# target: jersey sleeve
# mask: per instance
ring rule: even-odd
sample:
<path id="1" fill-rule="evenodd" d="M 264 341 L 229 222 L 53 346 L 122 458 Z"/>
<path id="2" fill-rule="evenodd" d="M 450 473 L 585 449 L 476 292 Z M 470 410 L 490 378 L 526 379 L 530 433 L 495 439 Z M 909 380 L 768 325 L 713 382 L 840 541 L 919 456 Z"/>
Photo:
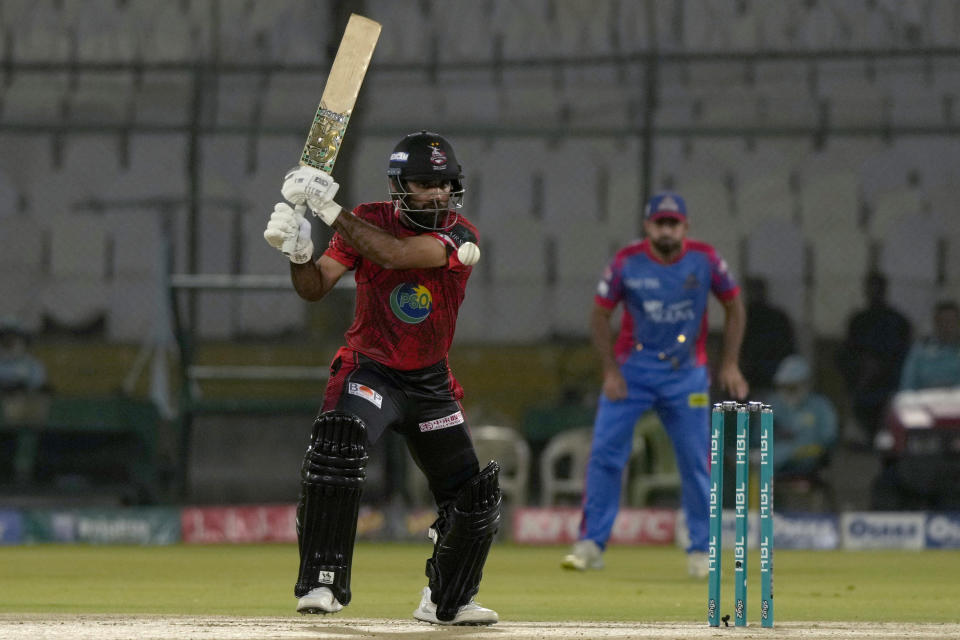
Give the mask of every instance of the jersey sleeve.
<path id="1" fill-rule="evenodd" d="M 360 258 L 360 254 L 347 243 L 339 233 L 335 233 L 331 239 L 326 250 L 325 249 L 324 255 L 328 256 L 352 270 L 357 268 Z"/>
<path id="2" fill-rule="evenodd" d="M 351 270 L 356 269 L 359 265 L 362 256 L 351 246 L 346 241 L 338 231 L 332 237 L 324 254 L 339 262 Z M 367 219 L 366 210 L 362 204 L 353 210 L 353 214 L 363 219 Z"/>
<path id="3" fill-rule="evenodd" d="M 711 290 L 716 297 L 721 301 L 725 301 L 733 299 L 739 294 L 740 288 L 730 272 L 726 261 L 711 247 L 708 253 L 710 263 L 711 279 Z"/>
<path id="4" fill-rule="evenodd" d="M 598 284 L 594 300 L 596 304 L 607 309 L 613 309 L 621 300 L 623 296 L 622 269 L 622 258 L 618 255 L 611 262 L 604 271 Z"/>
<path id="5" fill-rule="evenodd" d="M 470 269 L 471 267 L 460 262 L 457 251 L 464 243 L 471 242 L 480 246 L 478 233 L 475 227 L 465 221 L 461 221 L 448 230 L 430 232 L 428 235 L 435 238 L 444 245 L 447 252 L 448 259 L 447 268 L 455 270 Z"/>

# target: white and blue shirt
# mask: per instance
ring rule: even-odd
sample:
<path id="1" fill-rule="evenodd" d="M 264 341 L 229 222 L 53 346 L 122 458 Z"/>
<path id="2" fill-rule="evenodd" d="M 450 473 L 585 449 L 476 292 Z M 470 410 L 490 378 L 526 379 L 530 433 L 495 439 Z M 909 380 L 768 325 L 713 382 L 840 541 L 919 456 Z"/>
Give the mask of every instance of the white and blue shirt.
<path id="1" fill-rule="evenodd" d="M 722 302 L 738 296 L 739 287 L 728 270 L 726 263 L 711 245 L 694 240 L 685 240 L 680 256 L 672 262 L 666 264 L 653 254 L 648 240 L 641 240 L 624 247 L 613 258 L 598 285 L 594 303 L 612 311 L 622 301 L 624 308 L 620 331 L 615 344 L 615 355 L 621 364 L 630 358 L 633 363 L 659 370 L 688 368 L 706 365 L 707 309 L 708 296 L 711 292 Z"/>

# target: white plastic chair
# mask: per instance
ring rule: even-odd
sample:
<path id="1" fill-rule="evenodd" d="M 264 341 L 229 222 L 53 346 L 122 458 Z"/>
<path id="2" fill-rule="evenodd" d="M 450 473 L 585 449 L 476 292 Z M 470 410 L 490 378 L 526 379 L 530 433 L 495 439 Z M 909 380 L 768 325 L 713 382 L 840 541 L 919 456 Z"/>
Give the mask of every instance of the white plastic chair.
<path id="1" fill-rule="evenodd" d="M 575 498 L 578 502 L 583 492 L 587 464 L 589 459 L 593 429 L 591 425 L 567 430 L 552 437 L 541 454 L 540 465 L 542 503 L 545 507 L 560 503 L 560 498 Z M 558 465 L 567 460 L 564 471 L 561 475 Z"/>
<path id="2" fill-rule="evenodd" d="M 530 450 L 528 444 L 519 431 L 509 427 L 490 425 L 482 425 L 471 429 L 471 433 L 481 469 L 491 460 L 495 460 L 500 466 L 499 485 L 507 500 L 514 506 L 522 506 L 526 505 L 530 463 Z"/>

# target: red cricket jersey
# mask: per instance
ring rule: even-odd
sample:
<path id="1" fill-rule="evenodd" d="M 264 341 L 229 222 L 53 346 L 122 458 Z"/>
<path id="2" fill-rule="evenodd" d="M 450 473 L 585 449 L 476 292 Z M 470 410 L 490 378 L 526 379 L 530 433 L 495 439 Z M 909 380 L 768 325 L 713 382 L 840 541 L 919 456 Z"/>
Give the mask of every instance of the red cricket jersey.
<path id="1" fill-rule="evenodd" d="M 465 288 L 473 267 L 464 265 L 458 260 L 456 249 L 467 241 L 478 244 L 477 229 L 461 214 L 456 224 L 446 231 L 425 232 L 447 246 L 448 260 L 446 266 L 437 268 L 396 270 L 386 269 L 362 256 L 338 233 L 334 234 L 325 253 L 355 272 L 357 294 L 354 322 L 345 334 L 347 346 L 389 367 L 406 371 L 424 368 L 446 358 L 454 336 L 458 311 L 465 295 Z M 353 214 L 397 237 L 412 236 L 418 234 L 404 225 L 392 201 L 358 205 Z"/>

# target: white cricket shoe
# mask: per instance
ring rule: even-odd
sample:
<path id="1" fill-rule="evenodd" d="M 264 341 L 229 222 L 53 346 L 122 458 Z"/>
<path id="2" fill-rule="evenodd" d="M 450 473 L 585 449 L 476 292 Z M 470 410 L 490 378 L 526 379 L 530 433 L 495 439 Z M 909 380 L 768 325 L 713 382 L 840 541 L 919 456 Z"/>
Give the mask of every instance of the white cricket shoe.
<path id="1" fill-rule="evenodd" d="M 339 612 L 343 607 L 328 587 L 316 587 L 303 596 L 298 599 L 297 610 L 300 614 L 329 614 Z"/>
<path id="2" fill-rule="evenodd" d="M 688 554 L 688 564 L 687 569 L 690 576 L 697 579 L 704 579 L 708 577 L 709 569 L 709 564 L 708 553 L 695 551 Z"/>
<path id="3" fill-rule="evenodd" d="M 437 605 L 431 601 L 431 591 L 429 587 L 424 587 L 419 607 L 413 613 L 413 617 L 418 620 L 434 624 L 445 625 L 491 625 L 497 623 L 499 619 L 497 612 L 479 605 L 472 599 L 466 604 L 460 607 L 453 619 L 449 621 L 439 620 L 436 615 Z"/>
<path id="4" fill-rule="evenodd" d="M 577 541 L 573 546 L 571 553 L 565 556 L 561 564 L 562 568 L 584 571 L 588 569 L 600 569 L 604 568 L 604 564 L 602 556 L 603 551 L 600 548 L 593 540 L 586 539 Z"/>

